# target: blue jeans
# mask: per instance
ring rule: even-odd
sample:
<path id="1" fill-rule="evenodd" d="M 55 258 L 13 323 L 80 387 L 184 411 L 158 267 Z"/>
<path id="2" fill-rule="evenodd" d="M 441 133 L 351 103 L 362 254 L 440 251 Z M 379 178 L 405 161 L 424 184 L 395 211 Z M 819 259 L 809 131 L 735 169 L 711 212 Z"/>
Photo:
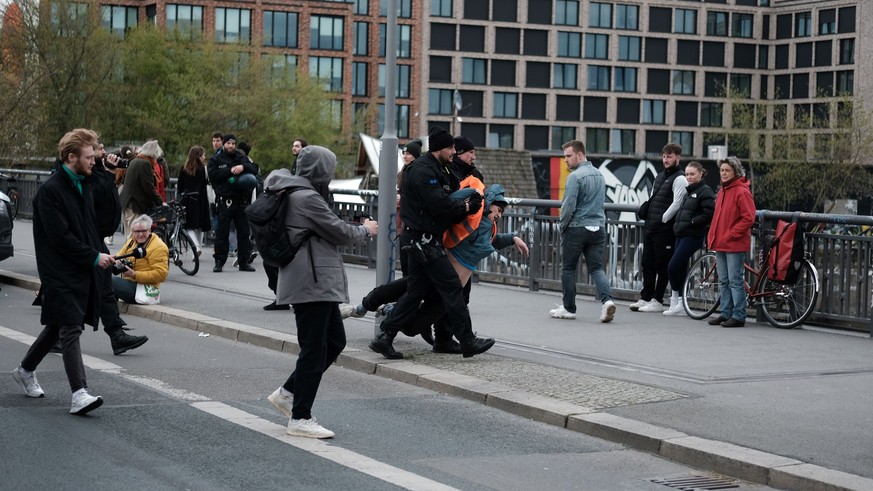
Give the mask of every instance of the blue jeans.
<path id="1" fill-rule="evenodd" d="M 720 252 L 716 251 L 716 265 L 719 278 L 720 301 L 721 317 L 728 319 L 732 318 L 744 322 L 746 317 L 746 292 L 744 286 L 744 268 L 745 252 Z"/>
<path id="2" fill-rule="evenodd" d="M 576 313 L 576 288 L 577 270 L 580 256 L 584 255 L 588 273 L 593 278 L 598 297 L 602 303 L 612 299 L 610 284 L 602 266 L 603 249 L 606 239 L 606 232 L 604 226 L 594 232 L 588 230 L 584 227 L 568 227 L 562 234 L 562 258 L 563 258 L 561 279 L 563 295 L 563 306 L 568 312 Z"/>

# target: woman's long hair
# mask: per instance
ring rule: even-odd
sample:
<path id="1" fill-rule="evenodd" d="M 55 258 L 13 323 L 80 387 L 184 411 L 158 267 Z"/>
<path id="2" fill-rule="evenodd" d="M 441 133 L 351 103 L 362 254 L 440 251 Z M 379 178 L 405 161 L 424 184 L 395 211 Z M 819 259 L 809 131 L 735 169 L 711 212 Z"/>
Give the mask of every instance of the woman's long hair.
<path id="1" fill-rule="evenodd" d="M 182 170 L 188 174 L 194 176 L 202 166 L 200 159 L 204 154 L 204 148 L 198 145 L 190 147 L 188 154 L 187 159 Z"/>

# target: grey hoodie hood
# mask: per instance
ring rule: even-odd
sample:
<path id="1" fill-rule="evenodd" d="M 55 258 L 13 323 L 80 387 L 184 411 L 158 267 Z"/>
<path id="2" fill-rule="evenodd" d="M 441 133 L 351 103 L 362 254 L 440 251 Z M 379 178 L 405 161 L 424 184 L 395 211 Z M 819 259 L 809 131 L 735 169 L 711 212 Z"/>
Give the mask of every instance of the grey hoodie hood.
<path id="1" fill-rule="evenodd" d="M 314 184 L 328 184 L 333 178 L 337 162 L 336 155 L 328 149 L 317 145 L 309 145 L 301 150 L 297 157 L 296 166 L 296 175 L 305 178 Z"/>
<path id="2" fill-rule="evenodd" d="M 288 169 L 284 168 L 272 171 L 267 177 L 264 182 L 265 190 L 276 191 L 292 187 L 300 187 L 300 186 L 313 189 L 312 184 L 306 179 L 299 176 L 292 175 Z"/>

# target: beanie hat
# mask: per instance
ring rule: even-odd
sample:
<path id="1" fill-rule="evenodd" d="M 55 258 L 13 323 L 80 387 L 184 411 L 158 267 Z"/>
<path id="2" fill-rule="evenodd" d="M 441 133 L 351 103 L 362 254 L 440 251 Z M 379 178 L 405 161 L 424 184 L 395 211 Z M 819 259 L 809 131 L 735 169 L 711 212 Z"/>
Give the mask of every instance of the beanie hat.
<path id="1" fill-rule="evenodd" d="M 468 138 L 464 136 L 458 136 L 454 138 L 454 146 L 458 155 L 475 149 L 472 141 Z"/>
<path id="2" fill-rule="evenodd" d="M 434 126 L 430 129 L 428 140 L 428 152 L 436 152 L 452 146 L 454 145 L 453 136 L 443 128 Z"/>
<path id="3" fill-rule="evenodd" d="M 227 141 L 233 140 L 235 143 L 237 139 L 236 138 L 233 134 L 228 134 L 223 136 L 222 141 L 223 144 L 229 142 Z"/>
<path id="4" fill-rule="evenodd" d="M 416 139 L 408 142 L 403 149 L 405 152 L 410 153 L 413 157 L 417 159 L 421 156 L 422 148 L 422 143 L 420 139 Z"/>

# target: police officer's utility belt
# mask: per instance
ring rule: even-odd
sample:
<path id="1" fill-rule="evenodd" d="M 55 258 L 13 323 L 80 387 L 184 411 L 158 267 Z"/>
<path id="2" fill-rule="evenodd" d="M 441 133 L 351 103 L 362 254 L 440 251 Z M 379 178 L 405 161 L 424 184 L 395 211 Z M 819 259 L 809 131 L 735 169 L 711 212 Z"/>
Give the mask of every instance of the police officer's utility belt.
<path id="1" fill-rule="evenodd" d="M 416 231 L 405 226 L 401 237 L 410 239 L 412 242 L 416 242 L 426 246 L 442 246 L 442 235 L 439 235 L 428 232 Z"/>

